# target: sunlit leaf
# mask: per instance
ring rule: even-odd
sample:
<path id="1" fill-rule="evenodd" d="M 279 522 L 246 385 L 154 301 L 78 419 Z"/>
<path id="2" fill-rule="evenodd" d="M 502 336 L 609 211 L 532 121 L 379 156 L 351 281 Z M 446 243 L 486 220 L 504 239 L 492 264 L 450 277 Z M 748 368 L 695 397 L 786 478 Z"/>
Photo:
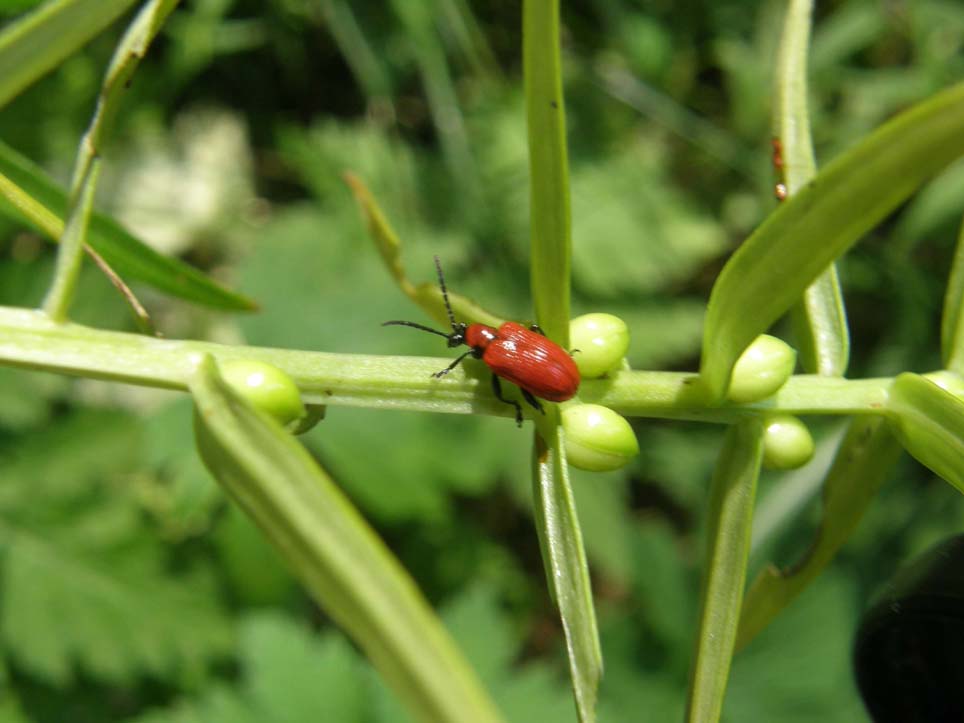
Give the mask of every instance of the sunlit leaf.
<path id="1" fill-rule="evenodd" d="M 264 532 L 319 604 L 352 636 L 410 711 L 428 720 L 495 721 L 500 717 L 443 627 L 392 554 L 300 444 L 272 420 L 235 395 L 220 378 L 210 357 L 200 364 L 190 386 L 197 406 L 196 432 L 200 453 L 212 474 Z"/>
<path id="2" fill-rule="evenodd" d="M 7 26 L 0 35 L 0 106 L 4 105 L 76 51 L 135 4 L 136 0 L 53 0 Z"/>
<path id="3" fill-rule="evenodd" d="M 723 397 L 733 364 L 749 343 L 782 315 L 825 268 L 927 180 L 964 152 L 964 85 L 957 85 L 902 113 L 828 165 L 803 188 L 784 202 L 733 255 L 722 271 L 711 294 L 704 332 L 701 377 L 714 399 Z"/>

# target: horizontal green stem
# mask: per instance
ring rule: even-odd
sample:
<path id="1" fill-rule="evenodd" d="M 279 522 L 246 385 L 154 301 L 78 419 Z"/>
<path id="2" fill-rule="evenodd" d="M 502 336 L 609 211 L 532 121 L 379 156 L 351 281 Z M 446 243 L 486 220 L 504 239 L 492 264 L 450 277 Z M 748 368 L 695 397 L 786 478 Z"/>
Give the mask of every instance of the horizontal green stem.
<path id="1" fill-rule="evenodd" d="M 219 359 L 255 359 L 277 366 L 294 378 L 307 403 L 469 414 L 511 416 L 512 410 L 492 396 L 483 364 L 470 361 L 441 380 L 430 375 L 447 365 L 451 359 L 325 353 L 272 348 L 222 345 L 208 342 L 158 339 L 134 334 L 100 330 L 75 324 L 57 324 L 38 311 L 0 306 L 0 364 L 156 387 L 184 390 L 204 353 Z M 580 401 L 604 404 L 627 416 L 729 423 L 767 410 L 796 414 L 822 414 L 843 415 L 880 413 L 886 401 L 890 379 L 851 380 L 804 375 L 793 377 L 775 396 L 755 404 L 711 406 L 701 397 L 696 373 L 630 371 L 618 373 L 613 379 L 583 381 L 579 394 Z"/>

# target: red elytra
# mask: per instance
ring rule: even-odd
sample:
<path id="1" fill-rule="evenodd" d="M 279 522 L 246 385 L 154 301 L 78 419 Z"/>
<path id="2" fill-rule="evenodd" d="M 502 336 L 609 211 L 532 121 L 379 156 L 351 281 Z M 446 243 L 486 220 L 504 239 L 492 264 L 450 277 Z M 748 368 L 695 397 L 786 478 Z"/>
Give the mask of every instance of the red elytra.
<path id="1" fill-rule="evenodd" d="M 441 290 L 452 328 L 452 333 L 442 332 L 415 322 L 397 320 L 384 322 L 382 326 L 393 325 L 405 325 L 445 337 L 450 349 L 465 344 L 470 348 L 444 369 L 432 375 L 437 378 L 444 376 L 470 355 L 483 361 L 493 372 L 492 382 L 493 392 L 498 399 L 514 407 L 516 422 L 521 427 L 522 413 L 520 403 L 503 397 L 499 378 L 518 385 L 524 399 L 537 410 L 545 413 L 537 398 L 555 402 L 566 401 L 576 395 L 580 382 L 580 374 L 570 355 L 566 351 L 543 335 L 537 327 L 528 328 L 515 322 L 505 322 L 496 329 L 488 325 L 456 322 L 448 297 L 440 262 L 436 255 L 435 262 Z"/>
<path id="2" fill-rule="evenodd" d="M 511 320 L 502 324 L 497 329 L 479 324 L 470 324 L 465 333 L 465 343 L 475 351 L 481 353 L 480 359 L 498 376 L 543 399 L 554 402 L 566 401 L 576 394 L 580 381 L 579 371 L 571 356 L 560 347 L 543 335 Z"/>

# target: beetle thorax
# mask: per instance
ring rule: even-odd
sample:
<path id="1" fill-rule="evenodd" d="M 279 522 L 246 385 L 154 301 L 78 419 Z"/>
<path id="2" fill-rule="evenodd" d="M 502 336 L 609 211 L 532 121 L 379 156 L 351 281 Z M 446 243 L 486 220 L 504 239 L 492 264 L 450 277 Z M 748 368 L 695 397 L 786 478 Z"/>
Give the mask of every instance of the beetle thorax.
<path id="1" fill-rule="evenodd" d="M 490 344 L 498 338 L 496 329 L 482 324 L 472 324 L 468 326 L 465 335 L 465 343 L 475 350 L 480 352 L 485 350 Z"/>

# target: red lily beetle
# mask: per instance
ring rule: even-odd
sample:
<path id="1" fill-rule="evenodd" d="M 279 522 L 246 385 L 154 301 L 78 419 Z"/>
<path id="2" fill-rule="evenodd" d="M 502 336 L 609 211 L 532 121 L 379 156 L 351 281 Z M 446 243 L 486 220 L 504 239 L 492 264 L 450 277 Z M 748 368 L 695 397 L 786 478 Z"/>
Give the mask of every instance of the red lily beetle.
<path id="1" fill-rule="evenodd" d="M 415 322 L 396 320 L 384 322 L 382 326 L 397 325 L 408 326 L 445 337 L 450 349 L 464 344 L 471 347 L 444 369 L 431 375 L 438 379 L 451 371 L 468 356 L 480 359 L 493 371 L 492 388 L 497 399 L 514 407 L 516 423 L 521 426 L 523 417 L 520 403 L 503 397 L 500 382 L 500 377 L 518 386 L 524 399 L 535 409 L 545 413 L 537 398 L 558 403 L 573 398 L 581 382 L 577 366 L 566 351 L 543 335 L 538 326 L 526 327 L 515 322 L 505 322 L 497 328 L 481 324 L 468 324 L 456 321 L 449 301 L 439 258 L 434 256 L 441 291 L 452 328 L 452 333 L 442 332 Z"/>

